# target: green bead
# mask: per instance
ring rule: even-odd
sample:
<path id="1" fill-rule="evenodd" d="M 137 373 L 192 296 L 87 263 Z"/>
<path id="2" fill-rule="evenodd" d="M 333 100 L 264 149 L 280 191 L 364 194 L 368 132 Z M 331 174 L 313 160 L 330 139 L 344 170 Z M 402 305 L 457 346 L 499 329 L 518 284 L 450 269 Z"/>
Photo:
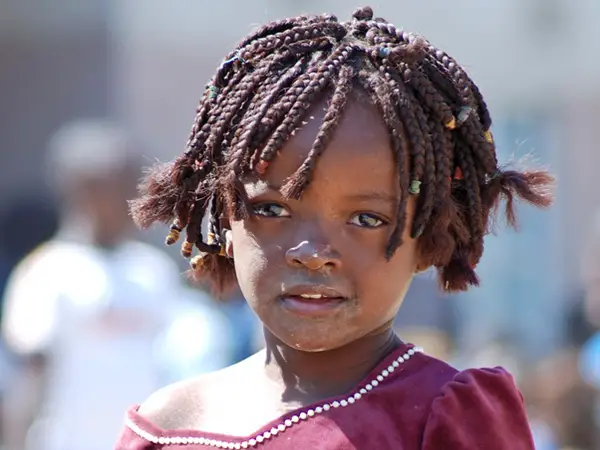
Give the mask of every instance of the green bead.
<path id="1" fill-rule="evenodd" d="M 414 195 L 418 195 L 420 192 L 421 181 L 417 180 L 413 180 L 410 185 L 409 189 L 409 193 Z"/>

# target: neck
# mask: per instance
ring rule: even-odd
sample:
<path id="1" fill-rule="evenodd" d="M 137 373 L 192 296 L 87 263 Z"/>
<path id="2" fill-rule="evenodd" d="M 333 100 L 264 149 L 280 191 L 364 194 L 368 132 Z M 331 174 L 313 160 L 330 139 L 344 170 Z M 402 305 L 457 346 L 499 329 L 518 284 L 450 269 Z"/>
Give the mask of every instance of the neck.
<path id="1" fill-rule="evenodd" d="M 309 403 L 346 393 L 356 387 L 378 363 L 401 344 L 400 340 L 389 327 L 382 331 L 369 335 L 337 349 L 320 352 L 305 352 L 294 349 L 286 345 L 265 329 L 266 353 L 265 368 L 267 372 L 267 376 L 276 382 L 284 385 L 285 390 L 284 399 L 291 402 L 298 401 Z"/>

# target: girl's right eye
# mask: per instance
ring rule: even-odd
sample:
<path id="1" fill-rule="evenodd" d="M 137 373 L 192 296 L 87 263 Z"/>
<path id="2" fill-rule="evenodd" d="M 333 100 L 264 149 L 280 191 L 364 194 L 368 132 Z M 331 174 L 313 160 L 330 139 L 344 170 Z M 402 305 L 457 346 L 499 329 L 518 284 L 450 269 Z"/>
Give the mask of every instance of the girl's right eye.
<path id="1" fill-rule="evenodd" d="M 267 217 L 290 217 L 290 213 L 282 206 L 276 203 L 263 203 L 254 205 L 253 209 L 255 214 L 260 216 Z"/>

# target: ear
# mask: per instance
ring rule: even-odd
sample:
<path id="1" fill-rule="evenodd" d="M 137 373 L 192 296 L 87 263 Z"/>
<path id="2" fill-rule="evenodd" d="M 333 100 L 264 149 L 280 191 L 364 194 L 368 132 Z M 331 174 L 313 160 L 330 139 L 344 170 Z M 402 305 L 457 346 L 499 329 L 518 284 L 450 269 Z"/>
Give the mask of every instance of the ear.
<path id="1" fill-rule="evenodd" d="M 416 265 L 415 272 L 416 273 L 421 273 L 426 271 L 431 267 L 428 265 L 423 263 L 419 263 Z"/>
<path id="2" fill-rule="evenodd" d="M 223 235 L 225 239 L 225 253 L 228 258 L 233 259 L 234 255 L 232 236 L 232 233 L 230 229 L 225 229 L 223 233 Z"/>

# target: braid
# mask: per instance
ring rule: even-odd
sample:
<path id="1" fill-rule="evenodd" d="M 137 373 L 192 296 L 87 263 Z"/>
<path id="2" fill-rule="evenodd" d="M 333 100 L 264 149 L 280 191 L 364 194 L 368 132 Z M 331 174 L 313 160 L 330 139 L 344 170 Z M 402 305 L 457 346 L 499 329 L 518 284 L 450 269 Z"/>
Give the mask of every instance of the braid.
<path id="1" fill-rule="evenodd" d="M 308 156 L 281 188 L 284 197 L 299 199 L 310 185 L 316 165 L 335 133 L 353 90 L 360 89 L 377 109 L 389 133 L 401 193 L 394 225 L 384 252 L 389 259 L 402 243 L 409 193 L 418 197 L 410 235 L 418 239 L 420 263 L 437 267 L 441 284 L 449 291 L 464 290 L 478 282 L 474 269 L 483 254 L 483 240 L 501 200 L 505 200 L 508 223 L 515 225 L 513 202 L 516 196 L 538 206 L 547 206 L 552 198 L 547 188 L 553 180 L 546 172 L 521 172 L 499 168 L 491 132 L 491 116 L 479 88 L 454 59 L 418 35 L 406 32 L 383 19 L 374 17 L 372 8 L 364 7 L 355 12 L 350 22 L 339 22 L 334 15 L 300 16 L 270 23 L 249 34 L 228 54 L 217 69 L 199 103 L 183 156 L 150 170 L 141 186 L 141 197 L 131 203 L 132 216 L 140 226 L 147 227 L 155 222 L 172 223 L 168 243 L 174 243 L 182 231 L 186 237 L 181 252 L 190 258 L 195 246 L 201 253 L 190 260 L 196 277 L 210 279 L 219 293 L 236 281 L 233 260 L 224 257 L 224 232 L 221 228 L 221 214 L 233 221 L 248 217 L 248 198 L 242 181 L 246 175 L 263 176 L 271 163 L 300 126 L 309 108 L 325 97 L 329 100 L 325 116 Z M 204 218 L 209 229 L 205 240 L 201 228 Z"/>

